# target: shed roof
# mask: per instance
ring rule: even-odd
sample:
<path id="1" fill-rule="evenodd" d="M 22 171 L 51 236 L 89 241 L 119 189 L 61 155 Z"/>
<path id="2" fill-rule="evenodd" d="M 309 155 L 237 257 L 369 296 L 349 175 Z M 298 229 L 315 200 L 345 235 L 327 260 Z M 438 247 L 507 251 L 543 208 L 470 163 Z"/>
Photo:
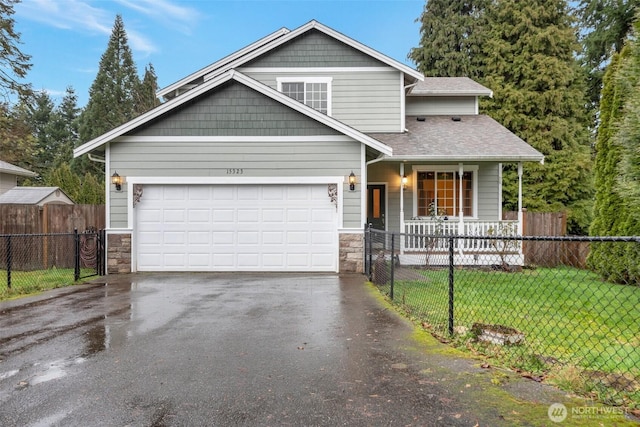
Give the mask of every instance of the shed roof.
<path id="1" fill-rule="evenodd" d="M 0 204 L 38 204 L 56 191 L 60 191 L 65 196 L 72 202 L 74 202 L 58 187 L 15 187 L 0 195 Z"/>
<path id="2" fill-rule="evenodd" d="M 374 138 L 393 148 L 393 155 L 386 158 L 390 160 L 410 160 L 453 161 L 498 161 L 502 162 L 517 161 L 544 161 L 544 155 L 539 152 L 513 133 L 490 117 L 485 115 L 470 115 L 457 117 L 460 121 L 454 121 L 451 116 L 425 116 L 419 121 L 417 116 L 408 116 L 406 122 L 407 133 L 369 134 Z"/>

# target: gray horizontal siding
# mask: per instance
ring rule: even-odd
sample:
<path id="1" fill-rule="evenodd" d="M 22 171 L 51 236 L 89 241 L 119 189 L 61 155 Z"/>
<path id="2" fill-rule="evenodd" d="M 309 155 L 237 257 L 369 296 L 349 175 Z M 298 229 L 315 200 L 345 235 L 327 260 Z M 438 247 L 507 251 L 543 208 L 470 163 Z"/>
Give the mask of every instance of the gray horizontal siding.
<path id="1" fill-rule="evenodd" d="M 242 177 L 275 177 L 343 176 L 346 178 L 352 170 L 357 176 L 361 176 L 360 169 L 361 144 L 357 142 L 267 142 L 252 142 L 124 142 L 112 144 L 110 154 L 112 170 L 117 170 L 121 176 L 189 177 L 228 177 L 227 168 L 243 169 Z M 359 186 L 356 192 L 350 192 L 346 183 L 344 188 L 344 227 L 361 227 Z M 111 185 L 111 227 L 122 228 L 127 226 L 126 191 L 115 192 Z"/>
<path id="2" fill-rule="evenodd" d="M 398 132 L 400 128 L 401 118 L 400 72 L 389 67 L 389 71 L 325 72 L 327 71 L 315 72 L 311 71 L 305 72 L 277 73 L 252 69 L 243 72 L 255 79 L 277 90 L 277 77 L 332 77 L 332 117 L 363 132 Z"/>
<path id="3" fill-rule="evenodd" d="M 283 105 L 264 95 L 238 83 L 231 83 L 218 88 L 211 93 L 181 107 L 130 134 L 138 136 L 294 136 L 317 135 L 338 135 L 338 132 L 314 120 Z"/>
<path id="4" fill-rule="evenodd" d="M 271 50 L 264 55 L 250 62 L 245 66 L 270 67 L 360 67 L 381 66 L 383 63 L 343 43 L 316 30 L 312 30 L 301 35 L 277 48 Z"/>
<path id="5" fill-rule="evenodd" d="M 406 97 L 406 114 L 411 116 L 418 115 L 471 115 L 476 114 L 475 97 Z"/>
<path id="6" fill-rule="evenodd" d="M 368 170 L 368 182 L 387 183 L 387 196 L 388 202 L 386 219 L 388 231 L 398 231 L 400 227 L 400 167 L 398 163 L 382 162 L 372 165 Z M 501 214 L 498 205 L 500 196 L 499 191 L 499 164 L 495 163 L 469 163 L 465 165 L 478 165 L 478 188 L 478 219 L 485 220 L 495 220 L 500 218 Z M 409 187 L 404 193 L 404 212 L 405 220 L 409 220 L 413 215 L 413 196 L 414 188 L 412 182 Z M 411 175 L 413 165 L 406 163 L 405 168 L 405 174 Z M 425 164 L 434 165 L 439 163 L 425 161 L 418 164 Z M 457 163 L 453 166 L 457 169 Z"/>

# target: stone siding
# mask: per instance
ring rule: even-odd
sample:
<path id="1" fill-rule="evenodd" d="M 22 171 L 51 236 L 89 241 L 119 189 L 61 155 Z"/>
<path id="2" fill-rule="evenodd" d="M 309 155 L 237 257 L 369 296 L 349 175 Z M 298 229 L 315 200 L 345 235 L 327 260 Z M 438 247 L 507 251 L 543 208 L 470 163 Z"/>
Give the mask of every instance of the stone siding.
<path id="1" fill-rule="evenodd" d="M 364 238 L 363 234 L 339 234 L 339 271 L 342 273 L 364 273 Z"/>
<path id="2" fill-rule="evenodd" d="M 107 234 L 107 274 L 127 273 L 131 273 L 131 234 Z"/>

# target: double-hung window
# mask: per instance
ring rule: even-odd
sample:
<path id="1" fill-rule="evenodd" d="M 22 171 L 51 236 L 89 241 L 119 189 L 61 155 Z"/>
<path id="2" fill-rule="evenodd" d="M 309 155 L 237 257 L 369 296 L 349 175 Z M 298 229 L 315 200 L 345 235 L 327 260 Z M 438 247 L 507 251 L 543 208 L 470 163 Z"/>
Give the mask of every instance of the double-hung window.
<path id="1" fill-rule="evenodd" d="M 415 196 L 417 215 L 421 217 L 442 216 L 453 217 L 458 215 L 461 209 L 464 216 L 474 216 L 476 170 L 464 170 L 460 177 L 457 166 L 451 167 L 418 167 L 416 174 L 416 192 Z"/>
<path id="2" fill-rule="evenodd" d="M 304 77 L 288 77 L 277 79 L 278 91 L 327 115 L 331 115 L 331 83 L 332 79 L 329 77 L 320 77 L 316 78 Z"/>

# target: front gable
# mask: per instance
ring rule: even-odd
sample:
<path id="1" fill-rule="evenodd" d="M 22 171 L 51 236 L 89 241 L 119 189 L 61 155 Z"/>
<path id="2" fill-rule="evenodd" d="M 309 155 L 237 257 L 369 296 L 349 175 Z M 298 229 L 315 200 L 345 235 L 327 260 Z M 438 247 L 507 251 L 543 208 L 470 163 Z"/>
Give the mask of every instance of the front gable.
<path id="1" fill-rule="evenodd" d="M 269 51 L 257 58 L 243 65 L 243 67 L 270 68 L 312 68 L 335 67 L 382 67 L 387 65 L 380 61 L 320 31 L 313 29 L 300 35 Z"/>
<path id="2" fill-rule="evenodd" d="M 193 136 L 197 137 L 208 136 L 258 136 L 262 137 L 279 136 L 341 135 L 337 131 L 307 116 L 284 105 L 265 95 L 238 82 L 231 80 L 223 85 L 171 111 L 150 123 L 127 134 L 127 136 Z"/>

